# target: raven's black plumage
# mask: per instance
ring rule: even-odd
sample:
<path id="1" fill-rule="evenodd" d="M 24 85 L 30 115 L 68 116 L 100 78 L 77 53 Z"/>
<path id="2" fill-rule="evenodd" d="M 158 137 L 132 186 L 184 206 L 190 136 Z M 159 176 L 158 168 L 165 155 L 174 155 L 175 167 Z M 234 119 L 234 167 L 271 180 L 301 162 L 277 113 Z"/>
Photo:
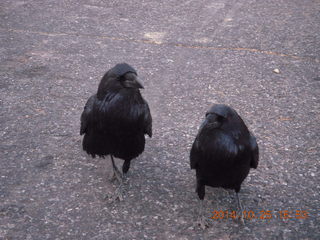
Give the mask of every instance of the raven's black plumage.
<path id="1" fill-rule="evenodd" d="M 118 64 L 107 72 L 103 77 L 99 85 L 97 93 L 90 97 L 85 105 L 84 110 L 81 116 L 81 122 L 80 135 L 84 134 L 83 143 L 83 148 L 86 152 L 94 157 L 97 155 L 101 157 L 108 155 L 114 156 L 125 161 L 122 169 L 125 174 L 130 166 L 130 161 L 138 156 L 144 151 L 145 143 L 145 133 L 152 137 L 152 120 L 148 104 L 141 95 L 139 89 L 143 87 L 137 78 L 137 74 L 136 70 L 126 63 Z"/>
<path id="2" fill-rule="evenodd" d="M 205 186 L 218 187 L 230 189 L 234 189 L 237 194 L 240 190 L 243 181 L 248 175 L 250 168 L 255 168 L 258 166 L 259 152 L 257 143 L 255 138 L 249 131 L 241 118 L 234 109 L 226 105 L 218 104 L 211 107 L 209 111 L 206 113 L 206 117 L 200 128 L 192 147 L 190 154 L 190 164 L 191 168 L 196 170 L 197 187 L 196 190 L 200 199 L 203 200 L 205 193 Z"/>

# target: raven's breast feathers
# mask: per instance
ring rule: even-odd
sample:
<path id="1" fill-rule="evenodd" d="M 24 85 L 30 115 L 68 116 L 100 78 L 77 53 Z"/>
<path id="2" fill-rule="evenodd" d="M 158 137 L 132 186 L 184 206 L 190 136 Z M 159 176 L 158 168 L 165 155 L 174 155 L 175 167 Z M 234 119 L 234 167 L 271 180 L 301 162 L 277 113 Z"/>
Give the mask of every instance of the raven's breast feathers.
<path id="1" fill-rule="evenodd" d="M 148 134 L 151 138 L 152 134 L 152 120 L 149 107 L 146 101 L 142 97 L 138 91 L 133 95 L 124 94 L 109 92 L 101 101 L 94 95 L 89 99 L 81 116 L 81 128 L 80 133 L 83 134 L 89 129 L 99 134 L 99 132 L 117 134 L 117 132 L 122 135 L 138 133 L 136 134 Z"/>

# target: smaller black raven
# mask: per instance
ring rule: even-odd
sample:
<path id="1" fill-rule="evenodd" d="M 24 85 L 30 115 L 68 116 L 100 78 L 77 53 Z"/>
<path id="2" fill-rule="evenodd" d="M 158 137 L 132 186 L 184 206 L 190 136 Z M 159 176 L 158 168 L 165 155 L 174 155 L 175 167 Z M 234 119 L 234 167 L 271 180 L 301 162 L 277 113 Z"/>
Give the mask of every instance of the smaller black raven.
<path id="1" fill-rule="evenodd" d="M 107 72 L 103 77 L 99 85 L 97 93 L 91 96 L 88 100 L 81 116 L 81 122 L 80 135 L 84 134 L 83 143 L 83 149 L 94 158 L 96 156 L 103 157 L 110 154 L 114 173 L 113 178 L 116 177 L 120 183 L 120 185 L 115 193 L 115 198 L 122 200 L 124 174 L 128 172 L 131 160 L 139 155 L 144 151 L 145 143 L 145 134 L 152 136 L 152 119 L 148 105 L 141 95 L 139 89 L 144 87 L 138 79 L 136 70 L 126 63 L 118 64 Z M 123 176 L 116 166 L 112 156 L 125 160 L 122 168 Z"/>
<path id="2" fill-rule="evenodd" d="M 199 224 L 204 228 L 206 224 L 205 218 L 203 216 L 203 201 L 205 194 L 205 186 L 220 187 L 227 189 L 234 189 L 236 194 L 238 205 L 242 216 L 242 209 L 238 194 L 242 183 L 249 173 L 250 168 L 257 168 L 259 157 L 259 151 L 256 139 L 249 131 L 241 118 L 234 109 L 226 105 L 218 104 L 212 106 L 206 114 L 206 118 L 200 127 L 199 131 L 192 146 L 190 154 L 190 163 L 191 169 L 196 169 L 196 176 L 197 184 L 196 191 L 200 200 Z"/>

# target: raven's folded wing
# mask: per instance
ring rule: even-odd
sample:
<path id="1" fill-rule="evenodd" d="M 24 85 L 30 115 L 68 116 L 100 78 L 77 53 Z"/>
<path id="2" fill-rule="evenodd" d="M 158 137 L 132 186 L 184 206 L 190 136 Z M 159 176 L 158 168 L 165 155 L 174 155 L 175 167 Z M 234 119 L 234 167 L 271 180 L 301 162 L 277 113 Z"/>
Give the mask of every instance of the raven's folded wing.
<path id="1" fill-rule="evenodd" d="M 229 165 L 233 163 L 237 156 L 242 150 L 242 147 L 236 143 L 232 137 L 220 131 L 216 131 L 207 137 L 200 137 L 198 135 L 192 147 L 190 154 L 190 165 L 192 169 L 197 167 L 202 158 L 207 159 L 212 159 L 209 161 L 219 161 L 219 164 L 224 165 Z"/>
<path id="2" fill-rule="evenodd" d="M 96 95 L 92 95 L 88 100 L 81 115 L 81 120 L 80 135 L 82 135 L 87 132 L 88 125 L 89 119 L 89 117 L 92 111 L 94 103 L 96 100 Z"/>
<path id="3" fill-rule="evenodd" d="M 257 168 L 259 160 L 259 150 L 258 145 L 256 139 L 254 135 L 250 133 L 250 140 L 251 154 L 251 158 L 250 167 L 255 168 Z"/>
<path id="4" fill-rule="evenodd" d="M 146 101 L 144 105 L 145 106 L 144 113 L 144 133 L 146 133 L 151 139 L 152 135 L 152 119 L 149 107 Z"/>
<path id="5" fill-rule="evenodd" d="M 190 153 L 190 165 L 191 169 L 196 169 L 200 159 L 201 159 L 201 152 L 199 148 L 199 143 L 198 138 L 196 138 L 192 146 Z"/>

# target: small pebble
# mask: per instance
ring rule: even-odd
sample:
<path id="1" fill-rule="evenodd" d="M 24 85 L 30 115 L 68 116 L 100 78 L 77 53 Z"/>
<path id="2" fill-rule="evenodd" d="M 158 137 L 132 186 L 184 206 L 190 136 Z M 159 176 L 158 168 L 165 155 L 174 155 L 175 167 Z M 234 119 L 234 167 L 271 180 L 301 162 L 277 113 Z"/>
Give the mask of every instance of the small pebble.
<path id="1" fill-rule="evenodd" d="M 280 70 L 276 68 L 276 69 L 273 70 L 274 73 L 279 74 L 280 72 Z"/>

